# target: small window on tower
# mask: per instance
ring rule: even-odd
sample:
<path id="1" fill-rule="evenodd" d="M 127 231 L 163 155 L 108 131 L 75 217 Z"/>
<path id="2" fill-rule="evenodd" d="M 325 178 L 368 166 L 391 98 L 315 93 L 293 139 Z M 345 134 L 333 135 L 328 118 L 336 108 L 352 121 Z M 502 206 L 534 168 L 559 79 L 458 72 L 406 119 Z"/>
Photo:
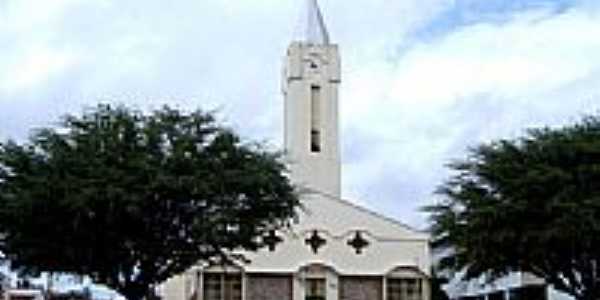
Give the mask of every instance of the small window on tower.
<path id="1" fill-rule="evenodd" d="M 320 132 L 316 130 L 312 130 L 311 133 L 311 151 L 315 153 L 317 153 L 321 151 L 320 140 Z"/>
<path id="2" fill-rule="evenodd" d="M 310 138 L 311 152 L 316 153 L 321 152 L 321 130 L 320 117 L 321 111 L 320 106 L 321 102 L 320 100 L 321 94 L 321 90 L 319 86 L 311 86 L 311 125 Z"/>

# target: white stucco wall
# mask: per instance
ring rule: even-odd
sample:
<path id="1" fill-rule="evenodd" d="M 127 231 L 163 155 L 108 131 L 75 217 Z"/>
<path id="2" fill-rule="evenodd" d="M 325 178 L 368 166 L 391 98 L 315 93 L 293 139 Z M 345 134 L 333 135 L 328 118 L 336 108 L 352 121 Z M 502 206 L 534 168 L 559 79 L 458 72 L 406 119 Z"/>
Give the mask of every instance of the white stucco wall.
<path id="1" fill-rule="evenodd" d="M 276 251 L 271 253 L 266 248 L 256 253 L 247 253 L 248 258 L 253 262 L 245 269 L 250 272 L 296 272 L 302 267 L 310 263 L 320 263 L 331 267 L 341 274 L 384 275 L 399 266 L 408 266 L 415 267 L 425 274 L 429 274 L 431 263 L 429 252 L 428 235 L 423 233 L 414 231 L 406 226 L 354 205 L 347 201 L 316 195 L 303 199 L 304 211 L 300 214 L 299 223 L 294 225 L 291 230 L 278 233 L 284 238 L 285 242 L 277 246 Z M 356 254 L 355 250 L 346 243 L 354 237 L 356 231 L 363 231 L 363 237 L 371 244 L 364 249 L 362 254 Z M 315 254 L 304 241 L 311 236 L 313 230 L 318 230 L 321 237 L 328 242 Z"/>
<path id="2" fill-rule="evenodd" d="M 188 296 L 188 290 L 186 281 L 190 281 L 190 277 L 185 274 L 175 276 L 166 281 L 160 288 L 160 295 L 163 299 L 170 300 L 187 300 Z"/>
<path id="3" fill-rule="evenodd" d="M 250 260 L 250 264 L 240 264 L 238 269 L 247 274 L 252 273 L 263 274 L 267 273 L 290 274 L 294 275 L 293 290 L 295 299 L 304 299 L 303 272 L 304 268 L 311 265 L 322 265 L 327 268 L 328 299 L 338 299 L 338 276 L 387 276 L 398 267 L 412 268 L 429 277 L 431 266 L 428 235 L 411 229 L 402 224 L 369 211 L 343 200 L 315 195 L 303 198 L 304 209 L 299 216 L 299 222 L 288 229 L 277 233 L 285 240 L 272 252 L 265 248 L 257 252 L 245 252 L 244 255 Z M 166 300 L 184 300 L 190 294 L 185 292 L 186 280 L 181 277 L 177 277 L 164 285 Z M 354 237 L 356 230 L 360 230 L 369 244 L 360 255 L 354 249 L 346 243 Z M 305 241 L 311 235 L 313 230 L 318 230 L 320 236 L 326 240 L 326 244 L 315 254 Z M 201 265 L 196 270 L 203 270 Z M 188 272 L 192 275 L 196 272 Z"/>
<path id="4" fill-rule="evenodd" d="M 333 196 L 340 197 L 340 186 L 341 182 L 338 113 L 338 92 L 341 74 L 339 54 L 337 45 L 314 45 L 296 42 L 290 45 L 284 63 L 284 73 L 282 85 L 285 104 L 284 144 L 292 180 L 297 186 L 317 190 Z M 320 152 L 316 153 L 310 150 L 311 133 L 311 86 L 316 86 L 320 87 L 319 112 L 320 127 L 322 146 Z M 316 68 L 310 67 L 314 63 Z"/>

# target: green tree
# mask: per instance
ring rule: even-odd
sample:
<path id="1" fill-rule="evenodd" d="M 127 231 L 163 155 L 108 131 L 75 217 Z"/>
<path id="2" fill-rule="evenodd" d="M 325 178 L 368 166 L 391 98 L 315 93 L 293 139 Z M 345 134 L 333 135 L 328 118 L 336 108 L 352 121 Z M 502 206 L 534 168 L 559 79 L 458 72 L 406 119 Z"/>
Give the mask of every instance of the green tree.
<path id="1" fill-rule="evenodd" d="M 186 113 L 166 107 L 148 114 L 126 108 L 101 105 L 79 116 L 67 115 L 57 127 L 39 130 L 23 144 L 10 141 L 0 144 L 0 231 L 4 237 L 1 250 L 12 260 L 14 266 L 37 271 L 65 272 L 88 275 L 97 283 L 106 284 L 133 300 L 145 297 L 153 286 L 201 261 L 216 259 L 223 261 L 235 259 L 234 250 L 256 250 L 264 246 L 261 237 L 271 230 L 289 225 L 299 203 L 278 156 L 256 144 L 242 143 L 236 134 L 217 123 L 211 114 L 199 111 Z"/>
<path id="2" fill-rule="evenodd" d="M 448 279 L 445 278 L 441 276 L 434 270 L 432 270 L 432 275 L 430 280 L 431 290 L 431 299 L 434 300 L 449 300 L 447 293 L 443 290 L 443 286 L 448 283 Z"/>
<path id="3" fill-rule="evenodd" d="M 431 213 L 432 229 L 436 235 L 454 249 L 455 254 L 444 261 L 445 267 L 466 268 L 468 279 L 484 274 L 492 278 L 514 271 L 531 272 L 556 288 L 580 300 L 596 300 L 600 298 L 600 117 L 588 117 L 576 124 L 556 129 L 546 128 L 529 130 L 523 137 L 512 140 L 502 140 L 479 146 L 471 150 L 467 158 L 449 165 L 455 174 L 442 185 L 439 191 L 442 197 L 439 203 L 425 209 Z"/>

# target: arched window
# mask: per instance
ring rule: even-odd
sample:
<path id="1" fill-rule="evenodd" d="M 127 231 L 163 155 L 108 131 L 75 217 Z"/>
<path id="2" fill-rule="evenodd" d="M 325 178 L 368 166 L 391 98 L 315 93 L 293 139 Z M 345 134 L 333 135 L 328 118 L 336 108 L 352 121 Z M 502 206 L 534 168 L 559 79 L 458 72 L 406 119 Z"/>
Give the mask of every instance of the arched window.
<path id="1" fill-rule="evenodd" d="M 305 300 L 326 300 L 326 278 L 307 278 L 305 282 Z"/>
<path id="2" fill-rule="evenodd" d="M 425 275 L 416 268 L 408 267 L 400 267 L 395 269 L 386 276 L 386 300 L 420 300 L 425 299 L 425 294 L 424 283 L 427 279 Z"/>
<path id="3" fill-rule="evenodd" d="M 301 268 L 302 275 L 304 279 L 304 300 L 327 300 L 327 274 L 334 271 L 330 267 L 320 264 L 312 264 Z"/>
<path id="4" fill-rule="evenodd" d="M 416 278 L 387 278 L 387 300 L 422 300 L 423 296 L 422 279 Z"/>
<path id="5" fill-rule="evenodd" d="M 232 268 L 227 267 L 219 268 L 221 267 L 216 267 L 211 270 L 206 270 L 203 274 L 203 300 L 242 300 L 242 275 L 240 271 Z"/>

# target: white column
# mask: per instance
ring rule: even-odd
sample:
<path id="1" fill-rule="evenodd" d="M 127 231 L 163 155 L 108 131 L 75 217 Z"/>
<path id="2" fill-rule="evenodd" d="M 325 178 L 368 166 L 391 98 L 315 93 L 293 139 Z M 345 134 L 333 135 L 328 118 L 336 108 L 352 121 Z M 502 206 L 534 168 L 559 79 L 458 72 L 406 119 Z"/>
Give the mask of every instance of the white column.
<path id="1" fill-rule="evenodd" d="M 432 291 L 431 292 L 431 288 L 430 279 L 426 278 L 424 278 L 420 281 L 422 282 L 421 286 L 422 292 L 422 296 L 423 300 L 430 300 Z"/>

